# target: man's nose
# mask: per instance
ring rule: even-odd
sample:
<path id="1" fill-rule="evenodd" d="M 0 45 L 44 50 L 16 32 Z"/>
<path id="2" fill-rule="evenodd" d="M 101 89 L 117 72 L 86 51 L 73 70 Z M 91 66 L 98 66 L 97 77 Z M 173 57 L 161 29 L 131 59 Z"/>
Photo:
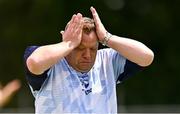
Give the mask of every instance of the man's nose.
<path id="1" fill-rule="evenodd" d="M 84 52 L 83 57 L 87 58 L 85 59 L 91 58 L 91 54 L 90 49 L 86 49 Z"/>

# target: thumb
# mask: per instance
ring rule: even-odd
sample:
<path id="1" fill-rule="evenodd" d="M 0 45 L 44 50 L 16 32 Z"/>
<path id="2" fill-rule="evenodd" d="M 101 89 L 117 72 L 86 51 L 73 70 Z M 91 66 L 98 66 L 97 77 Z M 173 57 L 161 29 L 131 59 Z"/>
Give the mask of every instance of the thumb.
<path id="1" fill-rule="evenodd" d="M 64 32 L 64 31 L 62 29 L 60 32 L 62 36 Z"/>

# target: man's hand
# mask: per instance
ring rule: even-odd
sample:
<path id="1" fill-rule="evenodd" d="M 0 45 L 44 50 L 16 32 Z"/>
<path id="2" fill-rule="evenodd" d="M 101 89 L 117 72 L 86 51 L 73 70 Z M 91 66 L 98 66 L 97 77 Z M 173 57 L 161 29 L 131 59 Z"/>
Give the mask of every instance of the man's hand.
<path id="1" fill-rule="evenodd" d="M 14 94 L 16 92 L 18 91 L 16 90 L 19 90 L 21 86 L 21 84 L 19 80 L 14 80 L 10 82 L 4 87 L 0 87 L 0 107 L 2 107 L 6 105 Z"/>
<path id="2" fill-rule="evenodd" d="M 93 18 L 95 23 L 97 36 L 98 36 L 99 41 L 103 41 L 106 35 L 106 31 L 107 32 L 99 17 L 97 12 L 96 12 L 95 8 L 91 7 L 90 9 L 92 13 Z"/>
<path id="3" fill-rule="evenodd" d="M 67 29 L 65 31 L 61 31 L 61 33 L 63 38 L 63 42 L 70 42 L 70 47 L 71 45 L 74 49 L 75 48 L 80 44 L 82 36 L 83 20 L 83 18 L 81 14 L 79 12 L 76 16 L 76 14 L 73 15 L 70 21 L 67 26 Z"/>

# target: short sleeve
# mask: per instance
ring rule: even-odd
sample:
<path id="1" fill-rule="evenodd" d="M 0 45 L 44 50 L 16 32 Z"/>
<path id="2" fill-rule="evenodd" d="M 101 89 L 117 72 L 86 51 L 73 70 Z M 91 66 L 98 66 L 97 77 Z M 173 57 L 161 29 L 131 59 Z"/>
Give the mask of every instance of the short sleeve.
<path id="1" fill-rule="evenodd" d="M 115 81 L 117 81 L 118 77 L 119 79 L 120 73 L 121 75 L 124 71 L 124 67 L 126 62 L 126 57 L 125 59 L 122 55 L 121 57 L 121 54 L 120 54 L 116 51 L 112 49 L 111 50 L 110 54 L 112 58 L 113 71 L 114 70 Z"/>
<path id="2" fill-rule="evenodd" d="M 111 53 L 110 51 L 112 57 L 112 61 L 113 67 L 114 72 L 117 83 L 119 83 L 124 81 L 129 78 L 133 76 L 138 72 L 139 72 L 144 68 L 140 66 L 135 63 L 132 62 L 125 58 L 120 54 L 116 51 L 112 49 Z"/>
<path id="3" fill-rule="evenodd" d="M 124 68 L 124 71 L 120 74 L 119 75 L 117 81 L 117 83 L 122 82 L 133 76 L 137 73 L 143 70 L 145 68 L 138 65 L 137 64 L 132 62 L 128 60 L 126 60 Z"/>
<path id="4" fill-rule="evenodd" d="M 37 90 L 41 90 L 40 89 L 42 85 L 46 79 L 47 78 L 47 74 L 48 70 L 44 72 L 44 73 L 40 75 L 36 75 L 30 72 L 27 67 L 26 61 L 27 59 L 39 46 L 30 46 L 26 48 L 24 55 L 24 63 L 25 75 L 27 80 L 31 87 L 32 87 L 33 91 Z"/>

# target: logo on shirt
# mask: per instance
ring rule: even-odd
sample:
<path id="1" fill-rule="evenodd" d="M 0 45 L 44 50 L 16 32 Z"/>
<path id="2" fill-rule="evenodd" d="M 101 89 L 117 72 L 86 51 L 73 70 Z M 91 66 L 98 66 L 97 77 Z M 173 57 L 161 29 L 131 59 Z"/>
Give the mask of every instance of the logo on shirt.
<path id="1" fill-rule="evenodd" d="M 92 92 L 92 88 L 86 90 L 84 89 L 81 90 L 84 91 L 86 95 L 87 95 Z"/>
<path id="2" fill-rule="evenodd" d="M 84 91 L 86 95 L 87 95 L 92 92 L 92 88 L 89 88 L 89 76 L 86 74 L 82 76 L 78 76 L 80 80 L 81 84 L 83 88 L 82 91 Z"/>

